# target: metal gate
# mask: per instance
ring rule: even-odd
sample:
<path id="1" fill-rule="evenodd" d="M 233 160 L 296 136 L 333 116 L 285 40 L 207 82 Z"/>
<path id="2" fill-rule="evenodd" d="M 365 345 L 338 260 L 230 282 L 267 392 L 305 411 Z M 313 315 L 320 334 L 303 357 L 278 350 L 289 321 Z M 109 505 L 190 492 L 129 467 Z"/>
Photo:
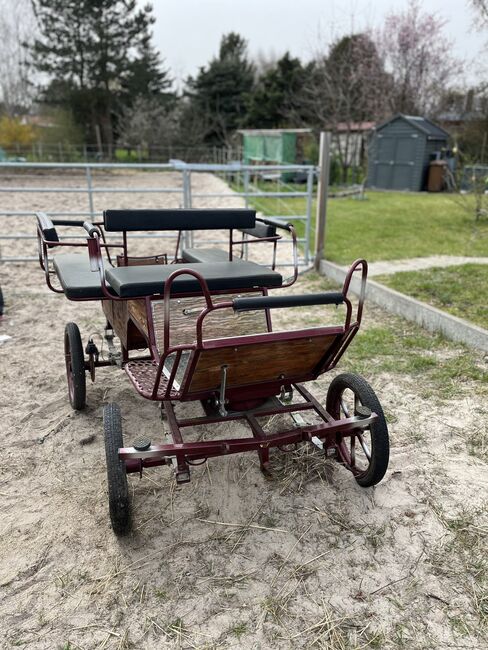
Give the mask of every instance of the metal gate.
<path id="1" fill-rule="evenodd" d="M 222 198 L 241 198 L 244 206 L 264 210 L 267 215 L 284 222 L 292 221 L 299 224 L 300 266 L 308 266 L 311 261 L 311 223 L 315 168 L 309 165 L 244 165 L 240 163 L 222 164 L 199 164 L 173 160 L 166 164 L 75 163 L 0 163 L 0 219 L 4 226 L 0 230 L 0 262 L 21 262 L 38 260 L 35 254 L 35 241 L 32 242 L 32 255 L 19 255 L 5 254 L 14 242 L 35 239 L 34 213 L 41 210 L 53 217 L 94 219 L 102 217 L 102 211 L 96 209 L 95 202 L 97 195 L 121 194 L 150 195 L 155 197 L 165 195 L 176 195 L 178 207 L 191 208 L 198 202 Z M 143 170 L 148 173 L 159 171 L 171 171 L 177 173 L 178 182 L 168 186 L 156 185 L 121 187 L 113 184 L 105 186 L 97 183 L 97 174 L 104 171 L 113 172 L 118 170 Z M 39 198 L 53 194 L 86 195 L 86 208 L 74 210 L 52 210 L 48 201 Z M 201 192 L 195 186 L 195 176 L 202 173 L 213 174 L 225 180 L 229 186 L 229 192 Z M 77 185 L 43 184 L 22 184 L 26 172 L 39 175 L 40 181 L 47 180 L 51 183 L 54 175 L 58 172 L 60 178 L 68 172 L 78 172 Z M 6 203 L 14 204 L 15 196 L 22 196 L 25 201 L 25 195 L 32 195 L 35 206 L 31 209 L 9 209 L 5 207 Z M 135 233 L 132 238 L 174 238 L 172 234 L 161 233 L 151 234 Z M 22 219 L 22 232 L 11 232 L 10 219 Z M 290 179 L 290 174 L 300 180 L 302 184 L 285 183 L 284 178 Z M 5 182 L 6 173 L 13 177 L 10 182 Z M 152 207 L 158 207 L 156 197 L 153 202 Z"/>

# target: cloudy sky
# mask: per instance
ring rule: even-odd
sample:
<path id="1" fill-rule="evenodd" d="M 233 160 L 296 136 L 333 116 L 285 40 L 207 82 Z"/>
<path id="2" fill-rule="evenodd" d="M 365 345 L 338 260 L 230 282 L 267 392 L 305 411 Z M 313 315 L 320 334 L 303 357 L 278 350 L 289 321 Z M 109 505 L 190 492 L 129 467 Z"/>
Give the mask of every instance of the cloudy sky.
<path id="1" fill-rule="evenodd" d="M 217 52 L 221 34 L 235 30 L 247 39 L 251 55 L 281 55 L 287 50 L 305 60 L 309 59 L 321 43 L 341 34 L 379 25 L 387 13 L 404 9 L 407 0 L 183 0 L 152 0 L 157 21 L 154 27 L 155 42 L 176 79 L 180 80 L 197 72 L 199 66 L 205 65 Z M 474 15 L 468 6 L 467 0 L 424 0 L 424 10 L 435 13 L 447 21 L 445 29 L 446 35 L 452 39 L 454 52 L 457 56 L 471 60 L 479 59 L 482 46 L 488 38 L 488 33 L 484 37 L 473 29 Z"/>

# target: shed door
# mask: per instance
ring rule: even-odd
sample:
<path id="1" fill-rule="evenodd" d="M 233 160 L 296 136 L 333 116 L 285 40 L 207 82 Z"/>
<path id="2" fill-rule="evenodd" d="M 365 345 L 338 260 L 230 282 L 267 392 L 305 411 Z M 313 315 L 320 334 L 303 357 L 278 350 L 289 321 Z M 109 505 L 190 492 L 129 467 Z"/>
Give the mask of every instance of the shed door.
<path id="1" fill-rule="evenodd" d="M 385 189 L 413 189 L 412 184 L 416 149 L 418 141 L 418 135 L 416 134 L 400 137 L 394 135 L 378 134 L 377 157 L 375 161 L 376 175 L 374 186 Z"/>
<path id="2" fill-rule="evenodd" d="M 377 157 L 375 161 L 376 176 L 374 185 L 379 188 L 390 189 L 392 185 L 392 171 L 395 154 L 395 147 L 396 141 L 395 137 L 381 134 L 378 134 L 377 147 Z"/>
<path id="3" fill-rule="evenodd" d="M 408 190 L 417 189 L 413 187 L 413 175 L 416 149 L 418 141 L 417 133 L 409 136 L 397 138 L 396 142 L 395 161 L 393 167 L 393 175 L 391 188 L 398 190 Z"/>

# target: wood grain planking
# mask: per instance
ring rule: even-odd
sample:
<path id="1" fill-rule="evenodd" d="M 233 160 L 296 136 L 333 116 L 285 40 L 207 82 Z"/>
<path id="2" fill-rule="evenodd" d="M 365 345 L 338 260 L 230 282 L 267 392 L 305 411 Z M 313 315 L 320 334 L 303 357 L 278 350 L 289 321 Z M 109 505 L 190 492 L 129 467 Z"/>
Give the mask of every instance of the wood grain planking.
<path id="1" fill-rule="evenodd" d="M 199 355 L 193 375 L 190 381 L 190 392 L 217 389 L 220 385 L 221 367 L 227 364 L 227 385 L 231 387 L 242 386 L 267 381 L 273 381 L 279 379 L 282 374 L 285 378 L 304 376 L 311 372 L 334 341 L 337 335 L 323 335 L 319 336 L 309 336 L 291 341 L 284 340 L 258 344 L 234 345 L 224 348 L 201 350 Z"/>
<path id="2" fill-rule="evenodd" d="M 267 332 L 266 316 L 265 311 L 243 312 L 237 314 L 231 308 L 214 311 L 206 316 L 203 326 L 203 339 L 224 338 L 234 336 L 249 335 Z M 206 305 L 205 299 L 201 297 L 172 299 L 170 303 L 171 345 L 192 344 L 196 339 L 196 322 L 199 315 Z M 159 350 L 163 350 L 164 320 L 163 300 L 152 301 L 155 333 Z M 224 302 L 232 300 L 236 295 L 212 296 L 214 303 Z M 245 296 L 261 296 L 261 293 L 250 293 Z"/>
<path id="3" fill-rule="evenodd" d="M 113 301 L 111 300 L 102 300 L 102 308 L 107 320 L 113 328 Z"/>
<path id="4" fill-rule="evenodd" d="M 127 348 L 127 336 L 128 312 L 127 301 L 112 301 L 112 326 L 115 333 L 125 347 Z"/>
<path id="5" fill-rule="evenodd" d="M 148 326 L 146 308 L 144 300 L 129 300 L 128 303 L 128 308 L 129 316 L 138 324 L 142 331 L 148 334 Z"/>

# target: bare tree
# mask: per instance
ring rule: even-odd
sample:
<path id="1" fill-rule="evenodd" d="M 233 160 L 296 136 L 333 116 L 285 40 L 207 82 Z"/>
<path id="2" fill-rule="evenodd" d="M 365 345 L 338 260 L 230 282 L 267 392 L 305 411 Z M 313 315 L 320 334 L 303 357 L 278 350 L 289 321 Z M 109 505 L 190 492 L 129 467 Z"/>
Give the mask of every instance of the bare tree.
<path id="1" fill-rule="evenodd" d="M 470 0 L 469 4 L 473 7 L 477 15 L 482 21 L 477 23 L 477 28 L 480 30 L 488 28 L 488 0 Z"/>
<path id="2" fill-rule="evenodd" d="M 125 110 L 119 122 L 119 137 L 118 142 L 129 150 L 141 147 L 147 150 L 150 158 L 154 149 L 156 151 L 162 147 L 171 147 L 177 138 L 179 116 L 175 110 L 170 110 L 155 98 L 141 97 L 135 99 L 133 106 Z"/>
<path id="3" fill-rule="evenodd" d="M 35 21 L 30 0 L 18 0 L 14 2 L 10 0 L 0 0 L 0 87 L 1 99 L 5 112 L 11 116 L 28 108 L 32 100 L 32 88 L 29 82 L 29 63 L 23 43 L 35 33 Z"/>
<path id="4" fill-rule="evenodd" d="M 362 145 L 362 135 L 358 123 L 380 120 L 385 117 L 388 108 L 386 100 L 389 94 L 390 81 L 384 70 L 374 44 L 367 34 L 355 34 L 343 37 L 331 45 L 327 52 L 318 53 L 303 90 L 300 108 L 301 121 L 331 131 L 333 148 L 342 170 L 342 181 L 346 182 L 349 166 L 360 158 L 359 149 Z"/>
<path id="5" fill-rule="evenodd" d="M 396 113 L 435 115 L 439 100 L 447 88 L 457 80 L 462 70 L 462 64 L 451 55 L 452 43 L 444 34 L 445 21 L 434 14 L 422 11 L 421 4 L 418 0 L 410 0 L 405 11 L 387 14 L 383 27 L 373 34 L 375 42 L 386 69 L 393 79 L 389 101 L 391 112 Z"/>

